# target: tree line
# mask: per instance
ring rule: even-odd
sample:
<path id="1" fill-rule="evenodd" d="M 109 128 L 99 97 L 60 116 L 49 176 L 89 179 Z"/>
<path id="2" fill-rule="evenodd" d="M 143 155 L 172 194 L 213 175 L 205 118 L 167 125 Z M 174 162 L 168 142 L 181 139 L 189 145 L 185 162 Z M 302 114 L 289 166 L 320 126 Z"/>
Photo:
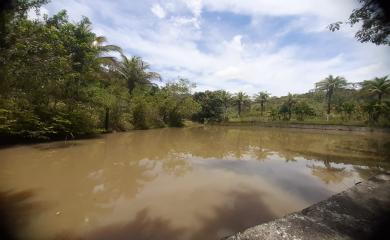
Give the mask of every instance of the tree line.
<path id="1" fill-rule="evenodd" d="M 356 83 L 350 83 L 343 77 L 330 75 L 326 78 L 314 84 L 315 88 L 307 93 L 301 94 L 290 94 L 280 97 L 273 97 L 265 91 L 261 91 L 253 96 L 250 96 L 243 92 L 232 94 L 222 90 L 216 91 L 207 91 L 193 94 L 195 99 L 201 106 L 201 110 L 194 115 L 194 119 L 202 122 L 213 121 L 227 121 L 231 120 L 240 121 L 301 121 L 310 120 L 314 123 L 317 122 L 328 123 L 332 122 L 358 124 L 385 126 L 390 126 L 390 103 L 389 99 L 390 87 L 390 79 L 386 76 Z"/>
<path id="2" fill-rule="evenodd" d="M 261 92 L 252 98 L 243 92 L 232 94 L 223 90 L 214 91 L 194 92 L 195 85 L 188 80 L 182 79 L 163 83 L 159 74 L 151 70 L 150 65 L 140 57 L 125 55 L 120 47 L 107 44 L 107 39 L 94 33 L 88 18 L 84 18 L 78 22 L 70 22 L 65 10 L 50 17 L 46 16 L 33 20 L 27 17 L 28 11 L 46 4 L 45 0 L 22 0 L 2 3 L 0 14 L 0 139 L 47 139 L 80 135 L 86 135 L 114 130 L 143 129 L 168 126 L 178 127 L 183 126 L 186 119 L 201 122 L 220 122 L 254 115 L 261 120 L 290 120 L 294 118 L 301 121 L 308 117 L 322 118 L 323 112 L 319 105 L 323 104 L 322 98 L 326 100 L 326 117 L 331 119 L 333 111 L 337 114 L 341 113 L 351 118 L 358 115 L 367 122 L 379 123 L 389 121 L 389 79 L 385 77 L 363 82 L 359 86 L 348 84 L 344 78 L 331 76 L 316 84 L 316 90 L 306 94 L 272 97 L 266 92 Z"/>
<path id="3" fill-rule="evenodd" d="M 154 127 L 183 125 L 183 120 L 197 111 L 199 105 L 192 99 L 191 90 L 195 86 L 185 79 L 169 82 L 162 86 L 156 84 L 160 79 L 160 75 L 150 70 L 150 66 L 138 56 L 127 57 L 118 46 L 106 44 L 106 37 L 94 34 L 91 29 L 91 23 L 87 17 L 76 23 L 70 22 L 64 10 L 51 17 L 45 16 L 41 19 L 32 20 L 27 17 L 28 9 L 38 8 L 47 1 L 34 1 L 15 1 L 1 9 L 0 97 L 0 134 L 3 139 L 20 138 L 29 139 L 84 135 L 113 130 L 142 129 Z"/>

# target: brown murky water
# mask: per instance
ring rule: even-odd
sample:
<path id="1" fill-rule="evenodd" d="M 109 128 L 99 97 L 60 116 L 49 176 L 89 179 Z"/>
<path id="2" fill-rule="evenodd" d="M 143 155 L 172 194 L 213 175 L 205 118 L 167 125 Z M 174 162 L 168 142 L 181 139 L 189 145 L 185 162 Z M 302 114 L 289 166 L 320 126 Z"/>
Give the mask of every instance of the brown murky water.
<path id="1" fill-rule="evenodd" d="M 246 127 L 206 127 L 182 129 L 162 129 L 110 134 L 97 139 L 32 145 L 0 149 L 0 214 L 2 218 L 0 230 L 12 237 L 26 239 L 140 239 L 218 239 L 251 226 L 280 217 L 288 213 L 299 210 L 349 187 L 377 173 L 390 170 L 390 136 L 367 133 L 330 132 Z"/>

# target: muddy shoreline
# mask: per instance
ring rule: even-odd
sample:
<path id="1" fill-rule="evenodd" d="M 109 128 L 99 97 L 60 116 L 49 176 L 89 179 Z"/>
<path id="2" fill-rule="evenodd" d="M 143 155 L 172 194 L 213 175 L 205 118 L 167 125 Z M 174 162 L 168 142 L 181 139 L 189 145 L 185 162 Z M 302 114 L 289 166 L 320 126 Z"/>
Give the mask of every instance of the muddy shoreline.
<path id="1" fill-rule="evenodd" d="M 225 123 L 216 124 L 216 125 L 223 126 L 255 126 L 262 127 L 279 128 L 283 128 L 306 129 L 320 130 L 339 131 L 343 131 L 364 132 L 387 133 L 390 133 L 390 128 L 371 127 L 367 126 L 352 126 L 344 125 L 322 124 L 317 124 L 295 123 L 285 123 L 263 122 L 227 122 Z"/>

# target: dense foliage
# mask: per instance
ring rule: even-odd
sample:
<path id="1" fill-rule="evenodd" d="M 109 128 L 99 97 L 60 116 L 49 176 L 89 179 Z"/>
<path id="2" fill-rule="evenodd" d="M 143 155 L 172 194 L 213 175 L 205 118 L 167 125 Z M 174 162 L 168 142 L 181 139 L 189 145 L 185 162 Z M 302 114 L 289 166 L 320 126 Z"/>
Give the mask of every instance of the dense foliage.
<path id="1" fill-rule="evenodd" d="M 305 94 L 290 94 L 280 97 L 270 97 L 263 92 L 253 96 L 248 104 L 250 107 L 243 112 L 234 111 L 234 105 L 232 105 L 229 118 L 233 121 L 299 121 L 308 121 L 312 123 L 328 123 L 362 125 L 390 126 L 390 80 L 387 76 L 364 81 L 360 83 L 349 83 L 343 77 L 330 75 L 330 76 L 320 81 L 315 84 L 315 89 Z"/>
<path id="2" fill-rule="evenodd" d="M 44 139 L 56 137 L 70 137 L 112 130 L 125 130 L 133 128 L 143 129 L 152 127 L 171 126 L 182 126 L 185 118 L 189 118 L 199 109 L 190 92 L 193 86 L 187 81 L 182 80 L 159 87 L 152 82 L 159 79 L 159 74 L 149 71 L 149 65 L 139 57 L 127 58 L 117 46 L 105 44 L 105 37 L 97 35 L 91 31 L 91 24 L 87 17 L 76 23 L 69 22 L 66 12 L 62 11 L 51 17 L 46 16 L 40 20 L 27 19 L 27 9 L 38 7 L 46 1 L 14 1 L 7 8 L 1 10 L 1 37 L 0 70 L 1 74 L 0 85 L 0 136 L 4 139 Z M 120 61 L 109 55 L 114 52 L 121 55 Z"/>
<path id="3" fill-rule="evenodd" d="M 202 123 L 245 120 L 270 121 L 338 120 L 363 124 L 389 125 L 390 107 L 388 95 L 390 90 L 388 77 L 377 78 L 353 85 L 349 84 L 344 78 L 331 76 L 317 83 L 315 90 L 305 94 L 292 94 L 282 97 L 271 97 L 268 93 L 263 91 L 252 97 L 243 92 L 231 94 L 223 90 L 191 93 L 195 85 L 184 79 L 161 84 L 161 78 L 142 58 L 135 56 L 127 57 L 118 46 L 106 44 L 106 38 L 95 34 L 91 29 L 91 23 L 86 17 L 75 23 L 69 21 L 66 12 L 62 11 L 51 17 L 45 16 L 37 20 L 32 20 L 27 17 L 28 10 L 40 7 L 46 0 L 18 0 L 20 1 L 2 2 L 0 32 L 0 139 L 48 139 L 60 137 L 64 138 L 115 130 L 142 129 L 167 126 L 182 127 L 186 119 L 191 119 Z"/>
<path id="4" fill-rule="evenodd" d="M 201 110 L 193 116 L 193 119 L 202 123 L 209 122 L 220 122 L 227 119 L 227 115 L 226 114 L 228 109 L 230 105 L 231 98 L 230 94 L 226 92 L 221 90 L 222 91 L 211 91 L 199 92 L 194 94 L 194 99 L 201 105 Z"/>
<path id="5" fill-rule="evenodd" d="M 389 1 L 385 0 L 358 0 L 362 5 L 358 8 L 354 9 L 345 24 L 353 26 L 360 23 L 360 29 L 356 32 L 355 36 L 358 41 L 363 42 L 371 42 L 377 44 L 390 45 L 390 5 Z M 338 31 L 343 23 L 340 21 L 329 25 L 329 29 L 332 31 Z"/>
<path id="6" fill-rule="evenodd" d="M 201 111 L 195 114 L 193 119 L 202 122 L 213 122 L 232 121 L 236 122 L 251 121 L 260 121 L 264 122 L 273 121 L 288 121 L 333 124 L 367 125 L 378 126 L 390 126 L 390 80 L 388 77 L 376 78 L 358 83 L 349 83 L 343 77 L 330 75 L 330 76 L 316 83 L 314 90 L 304 94 L 290 94 L 280 97 L 272 97 L 266 92 L 260 92 L 251 97 L 242 92 L 232 95 L 223 90 L 213 91 L 198 92 L 194 94 L 194 99 L 201 105 Z"/>

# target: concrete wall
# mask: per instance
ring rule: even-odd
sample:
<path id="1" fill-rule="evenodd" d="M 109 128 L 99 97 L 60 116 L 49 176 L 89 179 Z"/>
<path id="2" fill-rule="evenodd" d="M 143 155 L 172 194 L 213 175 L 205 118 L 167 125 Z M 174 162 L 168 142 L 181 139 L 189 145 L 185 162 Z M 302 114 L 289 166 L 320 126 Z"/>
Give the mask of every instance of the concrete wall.
<path id="1" fill-rule="evenodd" d="M 355 186 L 326 200 L 313 205 L 299 212 L 288 215 L 286 217 L 250 228 L 240 233 L 224 239 L 231 240 L 289 239 L 301 239 L 305 240 L 328 239 L 388 239 L 390 232 L 390 175 L 379 175 Z"/>

